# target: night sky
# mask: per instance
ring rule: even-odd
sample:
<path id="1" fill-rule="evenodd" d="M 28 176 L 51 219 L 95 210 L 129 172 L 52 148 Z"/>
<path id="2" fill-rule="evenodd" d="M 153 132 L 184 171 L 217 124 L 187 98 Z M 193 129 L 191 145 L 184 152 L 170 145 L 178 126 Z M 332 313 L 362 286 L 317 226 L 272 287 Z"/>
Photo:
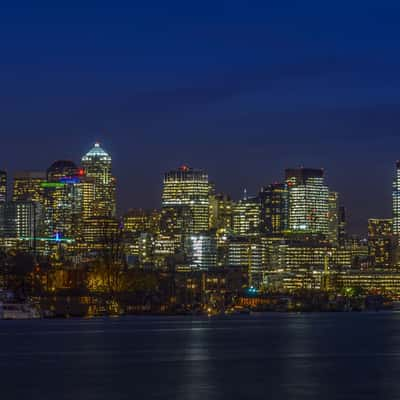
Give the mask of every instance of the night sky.
<path id="1" fill-rule="evenodd" d="M 262 185 L 282 179 L 285 166 L 325 167 L 329 186 L 340 193 L 350 215 L 351 227 L 354 232 L 365 232 L 367 218 L 391 216 L 391 186 L 395 162 L 400 156 L 400 5 L 398 1 L 182 1 L 97 1 L 8 2 L 10 7 L 0 5 L 0 167 L 12 172 L 25 169 L 44 170 L 56 159 L 78 160 L 98 139 L 113 157 L 115 174 L 118 179 L 120 209 L 159 207 L 163 172 L 184 163 L 207 170 L 217 189 L 238 198 L 245 187 L 253 194 Z"/>

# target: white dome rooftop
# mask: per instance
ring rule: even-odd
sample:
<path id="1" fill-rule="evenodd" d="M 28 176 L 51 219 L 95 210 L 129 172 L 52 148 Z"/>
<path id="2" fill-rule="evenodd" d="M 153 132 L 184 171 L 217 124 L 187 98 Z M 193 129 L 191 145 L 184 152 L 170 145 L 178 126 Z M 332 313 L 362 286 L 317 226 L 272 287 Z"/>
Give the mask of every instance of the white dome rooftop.
<path id="1" fill-rule="evenodd" d="M 96 158 L 107 161 L 111 161 L 111 156 L 99 145 L 101 144 L 97 142 L 91 150 L 84 156 L 83 155 L 82 161 L 89 161 L 95 158 Z"/>

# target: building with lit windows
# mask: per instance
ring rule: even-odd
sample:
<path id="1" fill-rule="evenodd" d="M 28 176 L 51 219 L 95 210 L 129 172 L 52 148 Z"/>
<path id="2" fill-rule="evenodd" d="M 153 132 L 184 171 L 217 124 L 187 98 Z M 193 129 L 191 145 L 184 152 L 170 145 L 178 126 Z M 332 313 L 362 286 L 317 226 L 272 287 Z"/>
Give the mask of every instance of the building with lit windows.
<path id="1" fill-rule="evenodd" d="M 274 183 L 264 187 L 262 187 L 258 196 L 260 201 L 261 213 L 261 226 L 262 232 L 270 234 L 281 234 L 288 229 L 288 194 L 287 185 L 282 183 Z"/>
<path id="2" fill-rule="evenodd" d="M 93 210 L 94 216 L 114 217 L 116 213 L 116 184 L 115 179 L 112 174 L 112 157 L 101 147 L 99 143 L 96 143 L 92 149 L 87 154 L 82 157 L 82 165 L 86 177 L 93 179 L 95 186 L 95 196 L 93 204 Z"/>
<path id="3" fill-rule="evenodd" d="M 9 202 L 4 202 L 0 204 L 0 238 L 14 239 L 16 245 L 25 249 L 28 250 L 36 251 L 37 243 L 41 236 L 42 232 L 42 214 L 43 210 L 41 204 L 39 203 L 28 201 L 13 201 Z"/>
<path id="4" fill-rule="evenodd" d="M 101 251 L 106 250 L 122 252 L 124 245 L 120 223 L 117 219 L 109 217 L 93 217 L 86 220 L 82 230 L 82 241 L 78 246 L 84 251 L 97 253 Z"/>
<path id="5" fill-rule="evenodd" d="M 393 234 L 396 240 L 396 245 L 399 246 L 400 242 L 400 161 L 397 161 L 396 166 L 396 173 L 395 178 L 393 183 L 392 202 L 392 206 L 393 228 Z"/>
<path id="6" fill-rule="evenodd" d="M 210 222 L 209 224 L 211 229 L 223 230 L 229 233 L 232 229 L 233 208 L 234 204 L 232 200 L 228 195 L 221 193 L 213 195 L 210 196 Z"/>
<path id="7" fill-rule="evenodd" d="M 203 171 L 190 168 L 185 165 L 175 170 L 170 171 L 165 174 L 164 179 L 162 197 L 162 211 L 161 222 L 162 230 L 167 234 L 178 231 L 185 235 L 197 234 L 209 230 L 209 191 L 210 187 L 207 173 Z"/>
<path id="8" fill-rule="evenodd" d="M 338 239 L 339 245 L 344 245 L 346 241 L 347 237 L 347 227 L 346 210 L 344 206 L 340 206 L 339 208 L 338 227 Z"/>
<path id="9" fill-rule="evenodd" d="M 44 191 L 42 184 L 47 181 L 46 172 L 26 171 L 22 171 L 14 174 L 12 198 L 13 201 L 31 201 L 43 204 L 44 199 L 43 195 Z"/>
<path id="10" fill-rule="evenodd" d="M 263 282 L 263 276 L 264 268 L 262 263 L 263 255 L 262 245 L 259 240 L 248 237 L 232 237 L 228 239 L 228 254 L 227 267 L 244 267 L 247 269 L 249 278 L 249 285 L 260 288 Z"/>
<path id="11" fill-rule="evenodd" d="M 5 171 L 1 171 L 0 169 L 0 202 L 4 202 L 7 201 L 7 172 Z"/>
<path id="12" fill-rule="evenodd" d="M 51 238 L 57 235 L 64 238 L 75 238 L 78 234 L 79 225 L 81 217 L 82 194 L 78 187 L 80 170 L 72 161 L 61 160 L 54 163 L 47 169 L 47 181 L 41 184 L 44 192 L 45 221 L 46 233 L 47 237 Z"/>
<path id="13" fill-rule="evenodd" d="M 328 206 L 328 231 L 327 238 L 332 244 L 337 244 L 339 239 L 339 218 L 340 216 L 339 195 L 337 192 L 329 191 Z"/>
<path id="14" fill-rule="evenodd" d="M 211 233 L 209 234 L 203 234 L 191 235 L 186 238 L 186 245 L 185 252 L 188 256 L 190 267 L 201 270 L 207 270 L 216 267 L 217 260 L 216 237 Z"/>
<path id="15" fill-rule="evenodd" d="M 288 223 L 290 231 L 299 231 L 329 235 L 329 190 L 324 181 L 324 171 L 321 169 L 314 169 L 301 168 L 297 169 L 286 169 L 286 181 L 289 193 L 289 204 Z"/>
<path id="16" fill-rule="evenodd" d="M 233 205 L 232 222 L 233 234 L 241 236 L 256 236 L 260 233 L 261 221 L 261 207 L 259 199 L 256 197 L 249 197 L 245 196 L 242 200 L 240 200 Z"/>
<path id="17" fill-rule="evenodd" d="M 373 267 L 382 268 L 389 268 L 392 266 L 393 258 L 393 236 L 392 232 L 393 228 L 393 223 L 392 219 L 368 219 L 368 253 L 370 261 Z"/>
<path id="18" fill-rule="evenodd" d="M 159 233 L 160 217 L 160 212 L 157 210 L 131 209 L 123 216 L 123 223 L 124 231 L 130 234 L 134 234 L 141 233 L 145 232 L 155 234 Z"/>

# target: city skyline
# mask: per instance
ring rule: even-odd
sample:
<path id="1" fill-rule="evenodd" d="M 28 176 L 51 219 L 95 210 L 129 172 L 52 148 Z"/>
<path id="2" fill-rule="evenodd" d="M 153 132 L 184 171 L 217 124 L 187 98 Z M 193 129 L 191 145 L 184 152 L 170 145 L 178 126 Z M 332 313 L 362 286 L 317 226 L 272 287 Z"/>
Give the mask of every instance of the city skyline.
<path id="1" fill-rule="evenodd" d="M 341 191 L 337 187 L 333 187 L 325 168 L 321 167 L 316 167 L 323 171 L 330 188 L 340 194 L 339 202 L 346 210 L 347 225 L 349 233 L 360 234 L 366 236 L 368 229 L 368 220 L 372 218 L 389 218 L 392 217 L 391 185 L 381 197 L 386 199 L 389 195 L 389 202 L 382 207 L 378 204 L 376 207 L 377 213 L 370 215 L 365 215 L 365 219 L 358 220 L 353 217 L 358 215 L 357 211 L 357 206 L 354 211 L 345 201 Z M 161 208 L 162 204 L 161 196 L 162 192 L 162 178 L 166 170 L 160 171 L 158 186 L 150 189 L 150 193 L 155 193 L 157 197 L 153 198 L 147 203 L 141 203 L 137 200 L 132 200 L 128 189 L 122 185 L 117 172 L 115 172 L 115 166 L 112 166 L 117 183 L 116 187 L 117 191 L 117 210 L 119 215 L 122 215 L 131 209 L 143 209 L 148 210 Z M 219 189 L 225 186 L 223 182 L 216 182 L 210 172 L 201 166 L 195 166 L 190 163 L 183 162 L 178 165 L 172 166 L 170 169 L 185 165 L 203 170 L 207 172 L 216 190 L 216 193 L 224 193 L 230 196 L 237 201 L 243 198 L 244 191 L 250 196 L 257 196 L 261 188 L 270 184 L 274 184 L 285 181 L 285 171 L 295 168 L 315 168 L 311 165 L 304 165 L 285 167 L 281 172 L 281 177 L 267 182 L 260 182 L 258 186 L 252 188 L 238 182 L 231 192 L 224 191 Z M 41 168 L 22 168 L 12 171 L 4 169 L 7 173 L 8 188 L 9 198 L 11 199 L 13 177 L 21 172 L 44 172 L 50 167 L 50 163 L 47 167 Z M 80 166 L 82 162 L 82 156 L 83 152 L 75 158 L 69 160 Z M 107 148 L 101 141 L 95 141 L 88 148 L 100 146 Z M 110 154 L 113 158 L 113 165 L 118 157 L 116 154 Z M 396 173 L 392 167 L 392 185 Z M 147 182 L 147 187 L 151 187 L 152 182 L 154 186 L 153 178 L 151 182 Z M 54 162 L 65 159 L 61 157 L 59 158 L 54 158 Z M 398 161 L 391 164 L 396 166 Z M 142 194 L 146 191 L 141 189 Z M 134 182 L 130 182 L 135 186 Z"/>

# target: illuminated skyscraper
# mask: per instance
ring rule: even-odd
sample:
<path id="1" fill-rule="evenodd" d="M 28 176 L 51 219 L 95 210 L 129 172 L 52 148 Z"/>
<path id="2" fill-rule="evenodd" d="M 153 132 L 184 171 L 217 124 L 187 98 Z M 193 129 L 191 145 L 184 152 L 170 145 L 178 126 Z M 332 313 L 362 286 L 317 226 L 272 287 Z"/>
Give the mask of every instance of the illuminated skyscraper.
<path id="1" fill-rule="evenodd" d="M 116 186 L 115 179 L 112 174 L 112 158 L 105 150 L 101 148 L 100 144 L 96 143 L 92 149 L 82 158 L 82 165 L 84 169 L 86 177 L 93 179 L 95 184 L 95 197 L 93 205 L 93 212 L 95 216 L 108 217 L 114 217 L 116 213 Z"/>
<path id="2" fill-rule="evenodd" d="M 281 234 L 288 229 L 288 192 L 286 184 L 278 183 L 273 183 L 261 189 L 259 195 L 261 210 L 261 228 L 264 233 L 277 234 Z"/>
<path id="3" fill-rule="evenodd" d="M 400 161 L 397 161 L 396 166 L 396 175 L 393 184 L 393 191 L 392 195 L 393 205 L 393 233 L 396 238 L 397 244 L 398 246 L 400 242 Z"/>
<path id="4" fill-rule="evenodd" d="M 245 197 L 234 204 L 233 209 L 233 233 L 237 235 L 243 236 L 248 235 L 256 235 L 260 232 L 261 220 L 261 207 L 259 199 L 257 197 L 253 197 L 249 198 L 245 195 Z"/>
<path id="5" fill-rule="evenodd" d="M 41 234 L 42 212 L 42 207 L 40 203 L 29 201 L 12 201 L 0 204 L 0 236 L 3 238 L 13 238 L 26 249 L 35 250 L 37 238 Z"/>
<path id="6" fill-rule="evenodd" d="M 171 228 L 176 227 L 184 234 L 196 234 L 208 230 L 209 226 L 209 183 L 207 173 L 201 170 L 195 170 L 184 165 L 178 169 L 166 173 L 164 177 L 164 181 L 162 197 L 162 219 L 161 224 L 164 229 L 167 225 Z M 170 222 L 165 222 L 166 219 Z"/>
<path id="7" fill-rule="evenodd" d="M 211 234 L 199 234 L 197 235 L 191 235 L 186 238 L 185 249 L 189 259 L 189 265 L 193 268 L 204 270 L 210 269 L 216 266 L 217 259 L 217 255 L 216 240 L 215 235 Z"/>
<path id="8" fill-rule="evenodd" d="M 47 181 L 41 184 L 44 191 L 45 219 L 46 231 L 46 235 L 50 238 L 56 235 L 64 237 L 75 238 L 78 234 L 82 211 L 82 191 L 79 185 L 80 181 L 80 176 L 84 173 L 71 161 L 67 161 L 63 160 L 54 162 L 47 171 Z"/>
<path id="9" fill-rule="evenodd" d="M 392 219 L 368 219 L 368 249 L 369 257 L 373 267 L 389 268 L 392 264 L 393 249 L 392 245 L 393 243 L 392 226 Z"/>
<path id="10" fill-rule="evenodd" d="M 232 220 L 233 206 L 233 202 L 229 196 L 225 194 L 210 195 L 210 228 L 215 229 L 220 229 L 229 232 L 232 230 Z"/>
<path id="11" fill-rule="evenodd" d="M 286 182 L 288 186 L 289 196 L 289 229 L 295 231 L 324 234 L 328 236 L 329 230 L 329 190 L 324 181 L 324 171 L 321 169 L 312 169 L 301 168 L 297 169 L 286 169 Z"/>
<path id="12" fill-rule="evenodd" d="M 0 171 L 0 202 L 4 202 L 7 201 L 7 175 L 6 171 Z"/>
<path id="13" fill-rule="evenodd" d="M 331 243 L 336 244 L 338 243 L 339 233 L 339 219 L 340 215 L 339 198 L 339 193 L 330 191 L 329 194 L 329 205 L 328 224 L 329 228 L 328 235 L 328 239 Z"/>
<path id="14" fill-rule="evenodd" d="M 347 226 L 346 211 L 345 207 L 341 206 L 339 207 L 338 228 L 338 240 L 340 245 L 344 245 L 346 241 L 347 237 Z"/>

